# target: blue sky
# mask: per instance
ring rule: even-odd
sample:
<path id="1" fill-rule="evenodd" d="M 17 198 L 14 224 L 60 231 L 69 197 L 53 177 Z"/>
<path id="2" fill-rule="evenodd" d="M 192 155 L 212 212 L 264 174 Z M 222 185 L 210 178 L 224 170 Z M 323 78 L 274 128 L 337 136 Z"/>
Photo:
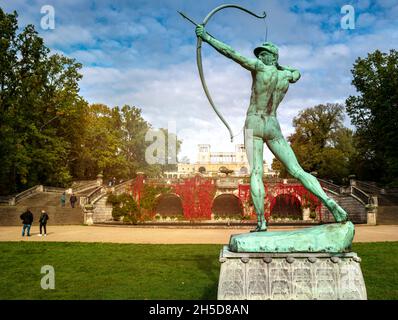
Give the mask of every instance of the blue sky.
<path id="1" fill-rule="evenodd" d="M 16 10 L 19 15 L 20 26 L 33 23 L 46 43 L 53 51 L 75 58 L 83 64 L 83 79 L 80 84 L 82 96 L 91 103 L 104 103 L 110 106 L 129 104 L 142 108 L 144 117 L 156 127 L 166 127 L 175 122 L 177 133 L 183 140 L 182 155 L 188 156 L 192 161 L 196 161 L 196 145 L 200 143 L 211 143 L 214 151 L 234 151 L 234 144 L 230 143 L 227 131 L 211 109 L 201 87 L 195 60 L 196 39 L 193 26 L 177 14 L 180 9 L 199 23 L 209 11 L 225 1 L 160 0 L 98 1 L 70 0 L 66 1 L 12 0 L 0 0 L 0 6 L 7 12 Z M 300 81 L 291 86 L 287 95 L 277 111 L 285 137 L 293 132 L 292 119 L 302 109 L 326 102 L 342 102 L 355 91 L 351 84 L 351 68 L 356 58 L 378 49 L 386 52 L 398 46 L 398 0 L 323 1 L 319 0 L 234 1 L 255 13 L 267 12 L 268 40 L 280 46 L 280 64 L 294 66 L 303 73 Z M 235 63 L 221 56 L 205 44 L 203 49 L 205 76 L 214 101 L 230 124 L 235 134 L 241 131 L 249 101 L 251 82 L 251 75 Z M 262 43 L 265 36 L 265 22 L 234 9 L 227 9 L 220 12 L 210 21 L 207 29 L 212 35 L 246 55 L 252 56 L 252 49 Z M 40 12 L 42 5 L 52 5 L 55 10 L 55 30 L 42 30 L 39 22 L 43 16 Z M 340 22 L 343 15 L 340 11 L 343 5 L 352 5 L 355 10 L 355 30 L 342 29 Z M 273 156 L 266 150 L 266 158 L 269 164 Z M 236 143 L 242 142 L 242 134 L 236 139 Z"/>

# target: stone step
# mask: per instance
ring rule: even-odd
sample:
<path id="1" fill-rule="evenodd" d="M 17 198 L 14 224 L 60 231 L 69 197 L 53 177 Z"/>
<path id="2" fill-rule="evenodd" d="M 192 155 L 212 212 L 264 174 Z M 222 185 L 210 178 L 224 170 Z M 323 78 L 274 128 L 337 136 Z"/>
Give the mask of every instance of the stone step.
<path id="1" fill-rule="evenodd" d="M 95 223 L 99 222 L 103 222 L 112 220 L 112 205 L 106 203 L 107 199 L 107 196 L 105 196 L 100 199 L 94 204 L 95 210 L 94 208 L 93 220 Z"/>
<path id="2" fill-rule="evenodd" d="M 354 223 L 367 223 L 367 214 L 366 209 L 363 204 L 354 198 L 348 195 L 337 195 L 327 192 L 326 192 L 328 196 L 334 199 L 349 215 L 349 219 Z M 335 221 L 333 216 L 327 208 L 323 205 L 321 210 L 322 216 L 323 221 L 327 222 L 331 222 Z"/>
<path id="3" fill-rule="evenodd" d="M 83 212 L 81 208 L 64 208 L 56 206 L 29 206 L 29 208 L 33 214 L 34 218 L 33 224 L 39 224 L 39 219 L 42 209 L 46 211 L 49 216 L 48 225 L 70 225 L 83 224 L 84 217 Z M 10 226 L 21 225 L 22 223 L 20 216 L 28 207 L 26 206 L 18 205 L 16 206 L 0 207 L 0 225 L 6 226 Z"/>
<path id="4" fill-rule="evenodd" d="M 69 197 L 68 195 L 65 207 L 61 207 L 60 197 L 60 193 L 44 192 L 39 192 L 28 197 L 19 202 L 16 206 L 0 206 L 0 225 L 21 225 L 20 215 L 28 208 L 31 210 L 34 216 L 34 224 L 38 223 L 39 218 L 42 210 L 44 210 L 48 213 L 49 217 L 48 223 L 53 225 L 62 224 L 83 224 L 83 213 L 82 209 L 78 207 L 74 208 L 70 208 Z"/>

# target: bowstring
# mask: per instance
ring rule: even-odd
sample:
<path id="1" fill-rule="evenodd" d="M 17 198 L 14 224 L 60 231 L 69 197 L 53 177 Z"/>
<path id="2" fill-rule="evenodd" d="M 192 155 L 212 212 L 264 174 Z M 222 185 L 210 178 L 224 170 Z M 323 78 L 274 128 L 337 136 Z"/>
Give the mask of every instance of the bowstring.
<path id="1" fill-rule="evenodd" d="M 245 127 L 244 125 L 241 130 L 236 134 L 232 136 L 232 140 L 233 139 L 242 133 Z"/>
<path id="2" fill-rule="evenodd" d="M 266 19 L 262 19 L 264 20 L 265 28 L 265 38 L 264 43 L 267 42 L 268 36 L 268 25 Z"/>

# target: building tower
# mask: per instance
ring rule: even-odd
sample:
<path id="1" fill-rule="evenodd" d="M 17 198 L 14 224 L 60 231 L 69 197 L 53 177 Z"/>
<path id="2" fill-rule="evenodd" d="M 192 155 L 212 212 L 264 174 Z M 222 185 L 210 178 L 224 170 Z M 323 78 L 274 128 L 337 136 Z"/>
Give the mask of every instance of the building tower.
<path id="1" fill-rule="evenodd" d="M 211 160 L 210 153 L 210 144 L 199 144 L 198 147 L 198 163 L 203 164 L 210 163 L 210 158 Z"/>
<path id="2" fill-rule="evenodd" d="M 240 163 L 246 163 L 247 161 L 246 151 L 244 145 L 245 144 L 236 144 L 235 147 L 235 154 L 236 154 L 235 158 L 235 162 Z"/>

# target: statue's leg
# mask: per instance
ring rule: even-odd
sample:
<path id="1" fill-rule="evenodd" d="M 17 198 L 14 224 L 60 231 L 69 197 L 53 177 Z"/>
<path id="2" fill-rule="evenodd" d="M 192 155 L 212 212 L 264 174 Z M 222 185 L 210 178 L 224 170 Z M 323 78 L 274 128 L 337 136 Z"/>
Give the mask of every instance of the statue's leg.
<path id="1" fill-rule="evenodd" d="M 245 135 L 245 146 L 250 167 L 251 172 L 250 179 L 250 185 L 251 195 L 255 209 L 257 217 L 257 227 L 254 231 L 266 231 L 267 229 L 266 223 L 264 215 L 264 203 L 265 193 L 263 181 L 263 147 L 264 143 L 262 138 L 257 137 L 253 137 L 253 135 Z"/>
<path id="2" fill-rule="evenodd" d="M 315 177 L 308 173 L 303 170 L 299 164 L 294 153 L 292 149 L 288 143 L 282 135 L 281 136 L 267 141 L 266 142 L 268 146 L 273 153 L 282 163 L 286 168 L 291 175 L 299 180 L 304 186 L 308 190 L 320 199 L 330 211 L 333 215 L 337 222 L 339 222 L 347 220 L 347 214 L 344 209 L 339 206 L 334 200 L 328 197 L 322 188 L 319 182 Z"/>

